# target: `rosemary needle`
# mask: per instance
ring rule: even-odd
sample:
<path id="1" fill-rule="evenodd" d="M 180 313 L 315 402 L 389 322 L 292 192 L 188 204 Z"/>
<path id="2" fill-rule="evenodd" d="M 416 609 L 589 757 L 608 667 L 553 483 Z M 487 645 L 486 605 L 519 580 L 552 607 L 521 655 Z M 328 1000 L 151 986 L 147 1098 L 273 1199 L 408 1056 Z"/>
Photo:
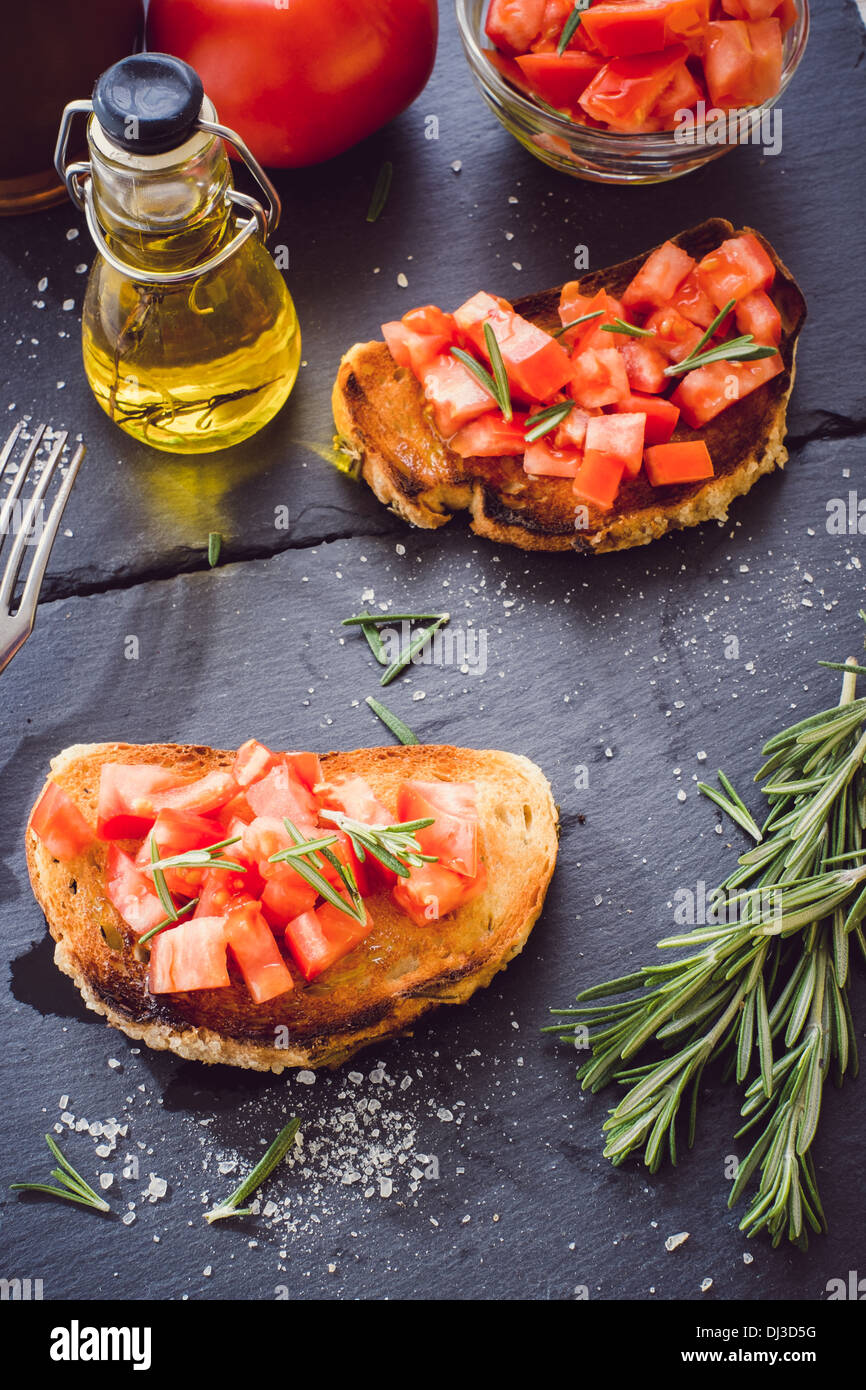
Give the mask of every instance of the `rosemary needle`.
<path id="1" fill-rule="evenodd" d="M 287 1154 L 293 1144 L 300 1125 L 299 1117 L 293 1117 L 279 1133 L 262 1158 L 245 1180 L 241 1183 L 225 1202 L 205 1213 L 205 1219 L 208 1223 L 234 1216 L 246 1216 L 252 1213 L 252 1208 L 241 1208 L 240 1204 L 255 1192 Z"/>
<path id="2" fill-rule="evenodd" d="M 576 30 L 580 24 L 582 12 L 589 8 L 590 0 L 575 0 L 574 8 L 566 22 L 557 45 L 557 55 L 562 57 Z"/>
<path id="3" fill-rule="evenodd" d="M 64 1156 L 51 1136 L 46 1134 L 45 1139 L 51 1153 L 60 1166 L 52 1170 L 50 1176 L 56 1179 L 63 1186 L 56 1186 L 46 1183 L 21 1182 L 10 1184 L 10 1190 L 25 1191 L 36 1191 L 60 1197 L 105 1213 L 110 1211 L 109 1205 L 92 1188 Z"/>
<path id="4" fill-rule="evenodd" d="M 367 223 L 373 223 L 377 221 L 384 208 L 389 196 L 393 174 L 393 165 L 391 161 L 385 161 L 381 166 L 374 189 L 366 217 Z"/>
<path id="5" fill-rule="evenodd" d="M 564 324 L 550 335 L 553 337 L 558 338 L 571 329 L 589 321 L 596 319 L 602 315 L 604 311 L 602 309 L 581 316 Z"/>
<path id="6" fill-rule="evenodd" d="M 412 730 L 397 716 L 373 696 L 367 696 L 365 701 L 372 711 L 403 745 L 419 745 L 419 740 Z"/>
<path id="7" fill-rule="evenodd" d="M 214 567 L 218 564 L 222 543 L 222 535 L 217 532 L 210 532 L 208 539 L 208 562 L 210 567 Z"/>
<path id="8" fill-rule="evenodd" d="M 380 685 L 384 687 L 391 683 L 410 664 L 414 658 L 432 638 L 436 631 L 450 620 L 450 613 L 443 613 L 412 640 L 409 644 L 384 672 L 380 680 Z"/>

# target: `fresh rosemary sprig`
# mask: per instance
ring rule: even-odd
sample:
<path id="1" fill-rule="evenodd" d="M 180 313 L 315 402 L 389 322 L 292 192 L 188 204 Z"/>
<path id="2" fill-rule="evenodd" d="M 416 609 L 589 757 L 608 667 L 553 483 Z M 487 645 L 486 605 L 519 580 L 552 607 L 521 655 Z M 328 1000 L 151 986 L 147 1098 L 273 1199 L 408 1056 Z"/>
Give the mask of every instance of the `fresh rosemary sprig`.
<path id="1" fill-rule="evenodd" d="M 571 329 L 580 325 L 598 318 L 603 314 L 604 310 L 599 310 L 581 316 L 564 324 L 550 335 L 553 337 L 558 338 Z"/>
<path id="2" fill-rule="evenodd" d="M 240 836 L 234 836 L 207 847 L 187 851 L 161 859 L 156 841 L 151 836 L 150 845 L 151 861 L 149 868 L 159 898 L 170 922 L 176 921 L 180 914 L 166 883 L 164 870 L 168 869 L 189 868 L 220 868 L 243 873 L 247 872 L 245 866 L 223 858 L 215 857 L 224 848 L 239 841 Z"/>
<path id="3" fill-rule="evenodd" d="M 252 1214 L 252 1208 L 240 1206 L 255 1192 L 284 1158 L 293 1144 L 300 1125 L 299 1117 L 293 1117 L 280 1132 L 250 1174 L 235 1190 L 225 1202 L 205 1213 L 205 1219 L 210 1225 L 215 1221 L 235 1216 L 246 1216 Z"/>
<path id="4" fill-rule="evenodd" d="M 331 821 L 348 836 L 359 861 L 363 863 L 368 853 L 390 870 L 402 877 L 408 877 L 411 868 L 438 861 L 438 856 L 423 854 L 414 833 L 433 824 L 433 818 L 424 818 L 382 827 L 367 825 L 337 811 L 322 810 L 321 817 Z"/>
<path id="5" fill-rule="evenodd" d="M 442 613 L 430 612 L 406 613 L 393 613 L 389 612 L 376 614 L 365 612 L 351 616 L 341 621 L 341 625 L 348 626 L 368 625 L 372 624 L 381 626 L 400 621 L 407 621 L 412 623 L 432 621 L 442 616 Z"/>
<path id="6" fill-rule="evenodd" d="M 391 161 L 385 161 L 381 166 L 374 189 L 366 217 L 368 223 L 375 223 L 383 211 L 389 195 L 393 176 L 393 165 Z"/>
<path id="7" fill-rule="evenodd" d="M 557 56 L 562 56 L 581 22 L 582 13 L 589 8 L 591 0 L 575 0 L 574 8 L 566 22 L 557 45 Z"/>
<path id="8" fill-rule="evenodd" d="M 688 1144 L 692 1144 L 704 1067 L 717 1060 L 746 1087 L 740 1136 L 760 1124 L 761 1134 L 740 1166 L 729 1198 L 733 1205 L 754 1183 L 758 1184 L 740 1226 L 749 1236 L 766 1227 L 775 1245 L 785 1238 L 805 1245 L 808 1229 L 826 1229 L 810 1151 L 818 1123 L 823 1085 L 834 1063 L 838 1081 L 857 1070 L 856 1038 L 847 995 L 850 944 L 853 938 L 866 961 L 866 842 L 866 700 L 855 700 L 856 663 L 846 663 L 840 704 L 775 735 L 763 746 L 764 764 L 757 775 L 770 809 L 759 828 L 726 776 L 719 774 L 725 795 L 703 785 L 701 789 L 757 841 L 713 896 L 707 923 L 658 944 L 689 953 L 671 963 L 657 963 L 579 994 L 576 1008 L 550 1011 L 571 1024 L 559 1022 L 543 1030 L 590 1051 L 576 1073 L 584 1088 L 597 1091 L 613 1082 L 627 1089 L 605 1124 L 605 1154 L 616 1164 L 642 1148 L 645 1162 L 654 1172 L 667 1155 L 676 1163 L 678 1118 L 683 1104 L 688 1108 Z M 641 1065 L 636 1058 L 650 1046 L 654 1055 Z"/>
<path id="9" fill-rule="evenodd" d="M 493 378 L 496 385 L 497 395 L 504 419 L 509 422 L 512 418 L 512 408 L 507 373 L 500 348 L 491 324 L 488 320 L 483 326 L 483 333 L 492 369 Z"/>
<path id="10" fill-rule="evenodd" d="M 23 1191 L 36 1191 L 53 1195 L 104 1213 L 111 1211 L 109 1205 L 90 1186 L 64 1156 L 51 1136 L 45 1134 L 46 1144 L 60 1166 L 52 1170 L 50 1176 L 57 1180 L 63 1186 L 56 1186 L 47 1183 L 17 1182 L 10 1185 L 10 1190 Z"/>
<path id="11" fill-rule="evenodd" d="M 365 700 L 372 711 L 403 745 L 419 745 L 419 740 L 412 730 L 397 716 L 383 704 L 373 697 L 368 695 Z"/>
<path id="12" fill-rule="evenodd" d="M 510 420 L 513 413 L 506 379 L 504 384 L 495 377 L 495 365 L 493 375 L 471 354 L 457 347 L 451 347 L 450 354 L 456 359 L 472 374 L 484 390 L 488 392 L 506 420 Z M 498 343 L 493 350 L 498 353 Z M 494 365 L 493 357 L 491 353 L 491 365 Z M 485 324 L 485 330 L 489 328 L 489 324 Z"/>
<path id="13" fill-rule="evenodd" d="M 656 336 L 655 330 L 640 328 L 634 325 L 628 323 L 620 317 L 615 317 L 613 324 L 606 324 L 601 326 L 601 330 L 610 333 L 618 333 L 640 338 Z"/>
<path id="14" fill-rule="evenodd" d="M 565 401 L 547 407 L 527 420 L 524 437 L 527 443 L 531 443 L 557 428 L 567 417 L 574 407 L 575 401 Z"/>
<path id="15" fill-rule="evenodd" d="M 351 868 L 340 861 L 330 847 L 338 841 L 334 834 L 326 834 L 306 840 L 296 825 L 289 818 L 283 817 L 284 825 L 294 843 L 285 849 L 269 857 L 271 863 L 288 862 L 297 873 L 327 901 L 354 920 L 363 923 L 365 919 L 361 896 Z M 336 890 L 321 871 L 323 864 L 323 855 L 336 871 L 348 894 L 348 899 Z"/>
<path id="16" fill-rule="evenodd" d="M 756 344 L 752 334 L 746 334 L 739 337 L 728 340 L 705 352 L 692 354 L 678 362 L 669 364 L 664 370 L 665 376 L 676 376 L 718 361 L 749 361 L 758 360 L 777 354 L 778 350 L 774 347 Z"/>

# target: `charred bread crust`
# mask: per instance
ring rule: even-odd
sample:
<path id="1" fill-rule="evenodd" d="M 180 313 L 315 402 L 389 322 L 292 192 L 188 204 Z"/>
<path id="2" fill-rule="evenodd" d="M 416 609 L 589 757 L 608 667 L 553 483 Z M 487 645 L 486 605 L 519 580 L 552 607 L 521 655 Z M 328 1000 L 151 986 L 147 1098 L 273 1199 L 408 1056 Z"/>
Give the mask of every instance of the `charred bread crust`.
<path id="1" fill-rule="evenodd" d="M 478 796 L 481 850 L 489 873 L 485 893 L 428 930 L 418 928 L 383 894 L 367 900 L 376 927 L 361 947 L 308 986 L 294 970 L 296 989 L 264 1005 L 255 1005 L 239 979 L 235 988 L 154 997 L 147 991 L 147 964 L 134 953 L 134 938 L 104 894 L 105 845 L 99 845 L 69 864 L 54 859 L 27 823 L 26 852 L 31 882 L 55 943 L 55 965 L 73 979 L 87 1005 L 132 1038 L 189 1059 L 264 1070 L 335 1065 L 370 1043 L 405 1032 L 437 1003 L 463 1003 L 521 951 L 542 908 L 557 853 L 556 812 L 548 783 L 538 768 L 525 757 L 496 751 L 479 752 L 446 746 L 392 747 L 328 754 L 321 761 L 327 777 L 343 774 L 365 776 L 386 804 L 395 805 L 398 785 L 408 777 L 476 782 Z M 200 746 L 95 744 L 70 747 L 53 760 L 51 778 L 72 796 L 86 818 L 94 825 L 101 767 L 104 762 L 156 762 L 191 778 L 229 767 L 235 754 Z M 108 945 L 103 927 L 124 938 L 122 951 Z"/>
<path id="2" fill-rule="evenodd" d="M 714 462 L 715 477 L 708 482 L 653 488 L 644 475 L 625 481 L 612 510 L 604 513 L 590 506 L 587 526 L 575 528 L 576 502 L 569 479 L 527 477 L 518 458 L 464 459 L 450 449 L 433 426 L 419 382 L 409 370 L 398 367 L 382 341 L 355 345 L 342 359 L 333 393 L 334 418 L 339 438 L 358 461 L 358 470 L 380 500 L 412 524 L 429 529 L 444 525 L 457 511 L 469 510 L 471 528 L 479 535 L 529 550 L 606 552 L 648 543 L 670 530 L 689 527 L 710 519 L 725 520 L 731 500 L 748 492 L 760 476 L 784 466 L 788 455 L 784 445 L 786 408 L 794 380 L 797 340 L 806 316 L 805 300 L 790 272 L 761 233 L 745 227 L 738 234 L 725 219 L 712 219 L 671 239 L 698 260 L 729 237 L 751 230 L 767 251 L 777 270 L 773 296 L 782 317 L 782 373 L 696 431 L 681 422 L 673 439 L 705 438 Z M 587 274 L 579 281 L 581 293 L 589 296 L 604 288 L 619 297 L 650 251 L 623 263 Z M 516 300 L 516 310 L 548 330 L 558 327 L 559 288 Z"/>

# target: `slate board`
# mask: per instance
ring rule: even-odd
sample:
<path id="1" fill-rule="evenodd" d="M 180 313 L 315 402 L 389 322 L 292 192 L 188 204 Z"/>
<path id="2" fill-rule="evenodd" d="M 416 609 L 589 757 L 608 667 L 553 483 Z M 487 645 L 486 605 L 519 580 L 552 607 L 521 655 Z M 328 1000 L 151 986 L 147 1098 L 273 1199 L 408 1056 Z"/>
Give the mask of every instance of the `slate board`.
<path id="1" fill-rule="evenodd" d="M 863 1081 L 827 1095 L 815 1157 L 831 1232 L 805 1254 L 743 1239 L 725 1205 L 738 1099 L 714 1080 L 702 1108 L 697 1144 L 675 1173 L 611 1168 L 600 1153 L 607 1098 L 583 1098 L 573 1080 L 575 1056 L 538 1036 L 550 1004 L 567 1004 L 578 988 L 642 962 L 671 925 L 675 889 L 721 880 L 743 843 L 695 792 L 694 780 L 720 765 L 745 788 L 766 735 L 836 699 L 837 679 L 814 664 L 861 650 L 862 538 L 828 534 L 827 501 L 859 486 L 864 404 L 862 311 L 853 290 L 864 210 L 858 121 L 838 118 L 856 102 L 864 32 L 853 4 L 822 11 L 784 108 L 784 152 L 773 160 L 748 147 L 666 188 L 611 190 L 554 176 L 507 138 L 469 85 L 448 5 L 432 84 L 410 112 L 358 149 L 320 169 L 280 176 L 292 286 L 303 325 L 305 366 L 289 406 L 263 434 L 233 454 L 187 464 L 134 445 L 104 420 L 81 377 L 77 321 L 90 249 L 72 207 L 6 222 L 0 405 L 82 432 L 90 449 L 53 557 L 36 634 L 3 676 L 1 926 L 4 941 L 2 1182 L 48 1172 L 41 1134 L 61 1116 L 128 1125 L 110 1158 L 95 1154 L 103 1137 L 69 1133 L 63 1147 L 89 1178 L 110 1171 L 115 1210 L 136 1204 L 130 1225 L 30 1199 L 0 1198 L 0 1273 L 43 1279 L 45 1298 L 390 1298 L 575 1299 L 819 1299 L 862 1260 Z M 361 638 L 342 639 L 337 624 L 371 589 L 376 602 L 448 607 L 456 630 L 485 634 L 486 671 L 420 665 L 390 691 L 388 702 L 426 740 L 510 748 L 536 758 L 552 781 L 564 823 L 560 864 L 543 916 L 522 957 L 469 1007 L 432 1014 L 412 1037 L 373 1050 L 314 1082 L 202 1067 L 134 1047 L 83 1008 L 70 982 L 59 976 L 27 880 L 20 829 L 52 754 L 70 742 L 104 739 L 199 741 L 232 748 L 251 733 L 280 746 L 351 747 L 383 741 L 362 697 L 376 691 L 377 671 Z M 729 525 L 680 534 L 642 550 L 595 559 L 528 555 L 476 541 L 459 520 L 437 535 L 411 531 L 307 447 L 330 445 L 329 390 L 340 352 L 416 302 L 454 304 L 483 284 L 511 297 L 569 278 L 574 245 L 586 243 L 593 267 L 619 260 L 711 214 L 762 228 L 797 275 L 811 304 L 789 419 L 791 464 L 734 507 Z M 305 1153 L 267 1185 L 277 1212 L 208 1228 L 201 1202 L 227 1194 L 294 1110 L 303 1115 Z M 377 225 L 363 219 L 382 159 L 395 162 L 392 198 Z M 866 990 L 861 970 L 852 990 L 860 1040 L 866 1036 Z M 208 531 L 226 536 L 220 567 L 206 569 Z M 169 1186 L 156 1202 L 143 1195 L 153 1173 Z M 290 507 L 290 530 L 274 529 L 274 507 Z M 424 140 L 425 116 L 439 116 L 439 141 Z M 690 1240 L 669 1254 L 663 1240 L 683 1230 Z M 139 637 L 139 660 L 124 658 L 127 636 Z"/>

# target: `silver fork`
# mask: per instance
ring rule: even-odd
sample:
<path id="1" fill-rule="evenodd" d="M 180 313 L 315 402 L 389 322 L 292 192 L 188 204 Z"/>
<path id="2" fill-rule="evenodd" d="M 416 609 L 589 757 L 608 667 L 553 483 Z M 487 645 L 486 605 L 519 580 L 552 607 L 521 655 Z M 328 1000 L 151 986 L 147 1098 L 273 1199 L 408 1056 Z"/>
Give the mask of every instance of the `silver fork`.
<path id="1" fill-rule="evenodd" d="M 23 505 L 21 498 L 25 481 L 41 444 L 47 426 L 40 425 L 29 440 L 23 457 L 0 509 L 0 561 L 4 560 L 2 550 L 8 536 L 11 543 L 0 580 L 0 672 L 9 663 L 30 635 L 34 625 L 39 594 L 47 564 L 66 504 L 85 452 L 83 444 L 76 449 L 47 518 L 41 521 L 43 501 L 58 467 L 68 437 L 65 431 L 57 435 L 29 501 Z M 23 590 L 13 612 L 14 595 L 26 548 L 36 525 L 39 517 L 39 541 L 35 546 Z M 9 436 L 0 452 L 0 482 L 3 477 L 22 428 L 20 423 Z"/>

